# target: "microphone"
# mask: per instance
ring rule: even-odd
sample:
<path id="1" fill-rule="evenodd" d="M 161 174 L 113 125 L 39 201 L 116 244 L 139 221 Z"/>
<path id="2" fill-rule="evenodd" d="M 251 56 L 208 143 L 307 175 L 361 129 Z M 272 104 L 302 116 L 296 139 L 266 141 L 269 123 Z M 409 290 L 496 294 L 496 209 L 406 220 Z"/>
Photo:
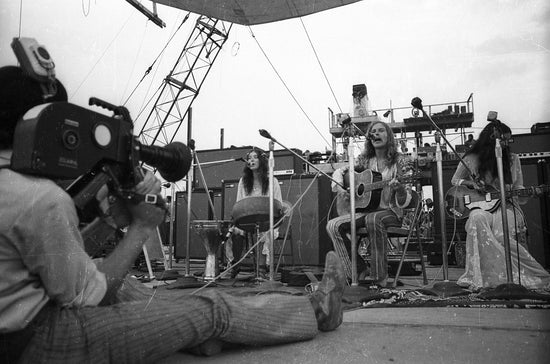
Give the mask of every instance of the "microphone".
<path id="1" fill-rule="evenodd" d="M 270 134 L 267 130 L 263 129 L 259 129 L 259 132 L 261 136 L 272 140 L 275 141 L 275 140 Z"/>
<path id="2" fill-rule="evenodd" d="M 139 154 L 140 160 L 157 169 L 162 177 L 169 182 L 175 182 L 182 179 L 186 175 L 190 168 L 192 159 L 190 150 L 185 144 L 178 142 L 174 142 L 162 147 L 144 145 L 138 142 Z"/>
<path id="3" fill-rule="evenodd" d="M 370 133 L 366 135 L 366 139 L 371 141 L 374 140 L 374 136 L 373 138 L 372 133 L 371 135 Z"/>
<path id="4" fill-rule="evenodd" d="M 421 110 L 423 110 L 422 101 L 419 97 L 414 97 L 411 101 L 411 105 L 415 108 Z"/>

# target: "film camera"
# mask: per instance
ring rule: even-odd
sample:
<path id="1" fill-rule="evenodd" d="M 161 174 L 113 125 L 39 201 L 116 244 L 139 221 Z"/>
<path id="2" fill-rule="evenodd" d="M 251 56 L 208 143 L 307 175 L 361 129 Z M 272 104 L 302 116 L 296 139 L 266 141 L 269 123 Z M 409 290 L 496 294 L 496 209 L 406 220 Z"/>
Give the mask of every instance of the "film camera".
<path id="1" fill-rule="evenodd" d="M 114 106 L 95 98 L 91 98 L 89 103 L 111 109 L 114 113 L 112 117 L 65 102 L 56 102 L 37 106 L 29 110 L 18 123 L 15 132 L 11 168 L 22 173 L 44 176 L 56 180 L 75 180 L 68 189 L 78 207 L 83 208 L 93 197 L 101 185 L 110 182 L 121 195 L 130 190 L 140 179 L 141 161 L 157 169 L 162 177 L 171 183 L 177 181 L 185 176 L 190 168 L 192 158 L 190 150 L 183 143 L 175 142 L 162 147 L 142 145 L 133 134 L 133 125 L 125 108 Z"/>
<path id="2" fill-rule="evenodd" d="M 133 123 L 118 112 L 121 110 L 93 97 L 90 102 L 97 105 L 104 106 L 115 111 L 115 115 L 111 117 L 92 111 L 70 103 L 60 102 L 39 105 L 29 110 L 18 123 L 15 131 L 12 164 L 13 169 L 24 173 L 44 176 L 55 179 L 75 179 L 92 170 L 100 164 L 109 165 L 124 172 L 126 178 L 132 175 L 136 162 L 142 161 L 158 169 L 162 177 L 172 183 L 184 177 L 190 167 L 191 153 L 183 143 L 175 142 L 163 147 L 142 145 L 133 134 Z"/>

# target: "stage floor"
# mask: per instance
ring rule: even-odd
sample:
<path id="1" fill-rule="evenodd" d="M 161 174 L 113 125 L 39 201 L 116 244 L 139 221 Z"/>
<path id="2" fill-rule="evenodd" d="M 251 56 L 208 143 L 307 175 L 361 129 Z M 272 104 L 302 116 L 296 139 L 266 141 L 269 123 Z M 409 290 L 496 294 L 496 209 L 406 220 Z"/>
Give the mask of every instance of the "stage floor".
<path id="1" fill-rule="evenodd" d="M 419 363 L 547 363 L 550 357 L 550 318 L 549 301 L 517 300 L 479 300 L 475 293 L 465 292 L 459 296 L 452 296 L 453 292 L 447 290 L 463 272 L 463 268 L 449 266 L 447 279 L 444 283 L 441 267 L 428 265 L 426 269 L 428 284 L 424 285 L 422 275 L 399 277 L 400 285 L 394 289 L 374 289 L 364 285 L 347 287 L 344 298 L 345 305 L 344 322 L 336 331 L 320 334 L 310 341 L 285 345 L 259 348 L 249 347 L 232 348 L 210 357 L 197 356 L 182 352 L 159 361 L 163 364 L 186 363 L 339 363 L 380 363 L 384 362 Z M 247 279 L 247 273 L 240 275 L 238 280 L 223 279 L 218 286 L 206 289 L 222 289 L 255 290 L 262 289 Z M 178 285 L 178 280 L 158 281 L 154 280 L 145 284 L 159 288 Z M 200 272 L 202 268 L 200 262 L 193 262 L 191 272 Z M 175 263 L 173 269 L 184 275 L 184 265 Z M 283 287 L 279 289 L 305 292 L 302 287 Z M 197 288 L 182 288 L 182 292 L 190 293 Z"/>

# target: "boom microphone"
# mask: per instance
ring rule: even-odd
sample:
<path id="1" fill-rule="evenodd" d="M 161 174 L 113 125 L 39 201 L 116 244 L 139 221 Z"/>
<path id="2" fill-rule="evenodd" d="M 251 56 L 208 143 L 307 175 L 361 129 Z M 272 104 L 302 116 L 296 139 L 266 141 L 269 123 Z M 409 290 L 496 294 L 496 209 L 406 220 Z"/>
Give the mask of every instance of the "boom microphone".
<path id="1" fill-rule="evenodd" d="M 411 102 L 411 105 L 415 108 L 421 110 L 423 110 L 422 101 L 419 97 L 414 97 Z"/>
<path id="2" fill-rule="evenodd" d="M 140 160 L 157 169 L 161 176 L 168 182 L 174 182 L 178 181 L 184 177 L 190 169 L 192 157 L 190 150 L 185 144 L 178 142 L 174 142 L 162 147 L 139 144 L 139 156 Z"/>

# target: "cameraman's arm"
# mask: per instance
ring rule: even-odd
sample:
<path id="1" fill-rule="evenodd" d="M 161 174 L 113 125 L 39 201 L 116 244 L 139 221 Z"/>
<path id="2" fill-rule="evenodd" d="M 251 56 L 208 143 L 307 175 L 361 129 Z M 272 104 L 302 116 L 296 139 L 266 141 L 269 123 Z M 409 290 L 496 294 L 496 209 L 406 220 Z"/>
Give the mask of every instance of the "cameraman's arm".
<path id="1" fill-rule="evenodd" d="M 98 269 L 106 274 L 107 284 L 107 292 L 102 302 L 103 303 L 109 302 L 112 297 L 114 297 L 124 278 L 142 250 L 143 245 L 152 235 L 156 233 L 155 229 L 164 219 L 165 210 L 154 205 L 143 202 L 136 204 L 129 202 L 127 203 L 131 216 L 131 222 L 124 237 L 118 244 L 111 254 L 101 261 L 98 265 Z M 153 174 L 148 172 L 140 183 L 135 187 L 135 192 L 139 194 L 158 194 L 160 191 L 160 182 L 155 178 Z"/>

